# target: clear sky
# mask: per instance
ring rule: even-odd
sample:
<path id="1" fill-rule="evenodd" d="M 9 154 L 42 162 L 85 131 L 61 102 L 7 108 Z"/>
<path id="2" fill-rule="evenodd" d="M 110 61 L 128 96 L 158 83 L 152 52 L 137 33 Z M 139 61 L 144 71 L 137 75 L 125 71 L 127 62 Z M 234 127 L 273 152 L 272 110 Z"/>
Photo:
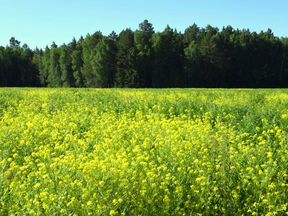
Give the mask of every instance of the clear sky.
<path id="1" fill-rule="evenodd" d="M 152 23 L 156 31 L 162 31 L 168 23 L 171 27 L 183 32 L 187 27 L 195 22 L 199 27 L 204 27 L 208 24 L 215 26 L 221 29 L 224 26 L 230 25 L 235 28 L 248 28 L 252 31 L 266 30 L 270 27 L 276 36 L 288 36 L 288 0 L 0 0 L 0 45 L 4 46 L 8 44 L 10 37 L 13 36 L 22 43 L 27 43 L 33 50 L 36 46 L 43 48 L 54 41 L 59 45 L 70 42 L 73 37 L 79 38 L 82 34 L 84 36 L 88 33 L 93 33 L 98 30 L 107 35 L 113 30 L 118 33 L 125 28 L 129 27 L 133 30 L 137 29 L 139 23 L 146 19 Z"/>

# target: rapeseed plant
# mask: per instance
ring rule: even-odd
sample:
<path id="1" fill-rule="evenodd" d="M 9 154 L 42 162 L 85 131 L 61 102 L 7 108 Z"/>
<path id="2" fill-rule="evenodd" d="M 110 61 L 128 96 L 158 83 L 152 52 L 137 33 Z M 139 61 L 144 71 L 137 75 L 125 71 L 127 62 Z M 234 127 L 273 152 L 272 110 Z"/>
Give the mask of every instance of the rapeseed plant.
<path id="1" fill-rule="evenodd" d="M 202 90 L 129 90 L 59 89 L 0 89 L 1 97 L 8 101 L 5 106 L 0 107 L 0 215 L 164 215 L 287 215 L 288 147 L 287 149 L 288 126 L 287 118 L 288 92 L 284 90 L 274 92 L 270 90 Z"/>

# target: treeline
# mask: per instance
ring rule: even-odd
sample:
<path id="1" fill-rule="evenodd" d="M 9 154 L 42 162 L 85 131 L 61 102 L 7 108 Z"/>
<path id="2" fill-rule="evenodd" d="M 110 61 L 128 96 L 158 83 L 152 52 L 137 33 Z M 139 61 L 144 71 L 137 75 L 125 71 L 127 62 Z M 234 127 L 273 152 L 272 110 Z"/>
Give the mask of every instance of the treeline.
<path id="1" fill-rule="evenodd" d="M 34 63 L 33 64 L 34 52 L 27 46 L 29 45 L 25 44 L 20 48 L 20 42 L 13 37 L 10 40 L 10 45 L 4 48 L 5 47 L 0 46 L 0 87 L 10 87 L 17 86 L 21 87 L 30 86 L 39 86 L 39 73 L 38 69 Z"/>
<path id="2" fill-rule="evenodd" d="M 78 40 L 73 39 L 71 43 L 58 46 L 54 43 L 44 50 L 38 49 L 32 50 L 25 44 L 21 47 L 19 41 L 12 37 L 10 41 L 10 46 L 0 48 L 0 86 L 26 86 L 59 87 L 98 87 L 102 88 L 119 87 L 144 88 L 197 87 L 288 87 L 288 39 L 274 36 L 270 28 L 265 32 L 256 33 L 245 30 L 233 29 L 230 25 L 220 30 L 209 25 L 205 28 L 201 28 L 194 24 L 188 28 L 182 33 L 167 26 L 163 32 L 154 32 L 153 25 L 146 20 L 139 25 L 139 30 L 124 29 L 118 36 L 114 31 L 108 37 L 99 32 L 82 37 Z"/>

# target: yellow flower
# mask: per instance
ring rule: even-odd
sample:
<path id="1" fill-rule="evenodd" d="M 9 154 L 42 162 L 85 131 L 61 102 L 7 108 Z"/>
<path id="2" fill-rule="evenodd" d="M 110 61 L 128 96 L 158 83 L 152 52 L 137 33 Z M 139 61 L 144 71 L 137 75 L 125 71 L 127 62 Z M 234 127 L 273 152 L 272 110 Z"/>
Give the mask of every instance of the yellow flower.
<path id="1" fill-rule="evenodd" d="M 93 204 L 94 203 L 90 200 L 89 200 L 86 205 L 87 205 L 88 208 L 91 208 Z"/>
<path id="2" fill-rule="evenodd" d="M 116 215 L 118 213 L 116 211 L 112 209 L 111 211 L 110 209 L 109 215 L 112 216 Z"/>
<path id="3" fill-rule="evenodd" d="M 268 158 L 272 158 L 273 157 L 273 153 L 271 152 L 267 152 L 267 156 Z"/>

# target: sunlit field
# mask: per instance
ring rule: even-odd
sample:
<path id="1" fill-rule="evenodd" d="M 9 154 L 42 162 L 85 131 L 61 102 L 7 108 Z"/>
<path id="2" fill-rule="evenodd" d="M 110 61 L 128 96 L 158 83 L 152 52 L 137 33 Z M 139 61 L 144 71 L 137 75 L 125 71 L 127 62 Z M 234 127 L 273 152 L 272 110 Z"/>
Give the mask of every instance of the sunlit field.
<path id="1" fill-rule="evenodd" d="M 283 215 L 288 212 L 287 206 L 288 194 L 288 90 L 237 90 L 177 89 L 166 90 L 74 89 L 0 89 L 0 215 Z"/>

